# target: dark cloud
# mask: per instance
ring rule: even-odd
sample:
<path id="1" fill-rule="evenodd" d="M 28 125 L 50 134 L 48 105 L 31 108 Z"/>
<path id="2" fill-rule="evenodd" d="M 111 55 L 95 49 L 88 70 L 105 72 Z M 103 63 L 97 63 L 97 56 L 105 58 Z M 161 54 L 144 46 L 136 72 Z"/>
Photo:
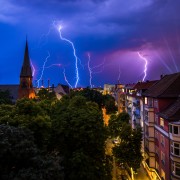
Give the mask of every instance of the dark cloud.
<path id="1" fill-rule="evenodd" d="M 161 62 L 166 62 L 167 66 L 171 66 L 172 72 L 176 71 L 174 60 L 180 67 L 178 56 L 180 53 L 180 18 L 179 14 L 180 4 L 180 0 L 125 0 L 66 0 L 33 0 L 29 1 L 25 0 L 12 0 L 3 2 L 0 0 L 0 22 L 3 30 L 7 25 L 13 27 L 13 31 L 8 30 L 7 32 L 3 31 L 3 37 L 9 34 L 19 37 L 21 44 L 24 40 L 25 33 L 28 33 L 33 46 L 37 46 L 38 42 L 42 39 L 46 42 L 41 53 L 43 58 L 43 54 L 47 49 L 51 49 L 53 59 L 57 58 L 57 54 L 65 48 L 63 42 L 61 45 L 57 30 L 52 25 L 54 21 L 62 23 L 64 27 L 62 31 L 64 37 L 71 39 L 75 44 L 78 50 L 78 54 L 82 59 L 86 65 L 85 53 L 91 52 L 97 55 L 93 59 L 95 64 L 101 63 L 102 60 L 105 56 L 116 65 L 109 69 L 117 68 L 117 63 L 123 63 L 125 67 L 129 63 L 136 63 L 138 58 L 136 52 L 139 51 L 146 52 L 151 60 L 150 64 L 150 68 L 156 70 L 152 77 L 158 75 L 158 67 L 163 66 L 159 69 L 164 69 L 165 72 L 168 72 L 168 68 Z M 36 59 L 42 59 L 38 53 L 33 53 L 33 57 Z M 117 74 L 112 74 L 109 80 L 114 79 Z M 2 48 L 5 42 L 4 37 L 2 43 L 0 46 Z M 124 74 L 123 77 L 128 79 L 128 74 Z M 142 69 L 140 68 L 138 74 L 142 74 Z M 129 54 L 130 60 L 128 60 L 128 56 L 122 56 Z M 133 77 L 138 79 L 139 75 L 136 77 L 133 73 Z M 40 61 L 36 64 L 42 64 L 42 60 Z M 122 57 L 125 57 L 126 61 L 124 62 Z M 130 55 L 130 51 L 134 54 Z"/>

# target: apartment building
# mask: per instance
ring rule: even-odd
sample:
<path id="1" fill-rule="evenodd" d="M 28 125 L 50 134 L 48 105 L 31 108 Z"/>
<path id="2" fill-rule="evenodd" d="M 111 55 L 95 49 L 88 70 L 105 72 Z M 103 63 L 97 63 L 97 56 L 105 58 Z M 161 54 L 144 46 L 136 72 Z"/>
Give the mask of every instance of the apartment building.
<path id="1" fill-rule="evenodd" d="M 160 179 L 167 180 L 174 179 L 172 180 L 180 179 L 180 133 L 180 115 L 180 108 L 179 104 L 180 90 L 180 73 L 176 73 L 174 74 L 166 75 L 152 86 L 148 90 L 143 93 L 144 99 L 144 142 L 145 160 L 144 164 L 152 180 L 153 179 Z"/>

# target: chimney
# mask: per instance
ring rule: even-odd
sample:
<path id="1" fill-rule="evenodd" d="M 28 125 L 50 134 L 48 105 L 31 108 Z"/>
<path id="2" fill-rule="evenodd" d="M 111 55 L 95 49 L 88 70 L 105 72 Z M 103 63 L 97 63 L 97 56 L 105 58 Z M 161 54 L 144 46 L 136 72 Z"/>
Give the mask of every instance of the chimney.
<path id="1" fill-rule="evenodd" d="M 48 79 L 48 92 L 50 89 L 50 79 Z"/>

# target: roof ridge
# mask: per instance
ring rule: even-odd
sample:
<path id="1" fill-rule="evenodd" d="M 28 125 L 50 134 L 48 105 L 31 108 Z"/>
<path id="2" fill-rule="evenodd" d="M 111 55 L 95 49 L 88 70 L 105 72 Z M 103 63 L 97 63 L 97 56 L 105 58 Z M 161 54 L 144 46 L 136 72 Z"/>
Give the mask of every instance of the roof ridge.
<path id="1" fill-rule="evenodd" d="M 175 78 L 174 81 L 170 82 L 169 85 L 166 87 L 166 89 L 162 90 L 162 92 L 159 95 L 162 95 L 174 82 L 180 76 L 180 72 L 179 73 L 169 74 L 169 75 L 166 75 L 162 78 L 163 79 L 165 76 L 175 75 Z M 175 74 L 176 74 L 176 75 Z"/>

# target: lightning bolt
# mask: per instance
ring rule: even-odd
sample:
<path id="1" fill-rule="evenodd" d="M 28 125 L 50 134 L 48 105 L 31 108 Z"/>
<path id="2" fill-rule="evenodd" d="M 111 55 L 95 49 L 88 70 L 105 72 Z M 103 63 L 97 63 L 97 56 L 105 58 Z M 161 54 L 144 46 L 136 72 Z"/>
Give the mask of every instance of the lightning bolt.
<path id="1" fill-rule="evenodd" d="M 91 89 L 93 87 L 92 80 L 93 76 L 91 75 L 96 74 L 97 74 L 102 72 L 104 68 L 105 58 L 104 59 L 103 63 L 100 64 L 92 67 L 90 65 L 91 60 L 91 56 L 89 52 L 88 55 L 88 63 L 87 63 L 90 79 L 89 80 Z M 97 69 L 101 68 L 102 68 L 102 69 L 98 71 L 94 71 Z"/>
<path id="2" fill-rule="evenodd" d="M 78 65 L 78 58 L 76 54 L 76 50 L 74 45 L 72 41 L 70 41 L 70 40 L 63 37 L 61 31 L 62 30 L 62 26 L 59 25 L 58 27 L 58 31 L 60 36 L 60 39 L 69 43 L 71 46 L 73 50 L 73 54 L 75 59 L 75 71 L 76 77 L 75 86 L 74 87 L 76 88 L 78 84 L 79 80 L 79 76 Z"/>
<path id="3" fill-rule="evenodd" d="M 54 66 L 61 67 L 63 65 L 59 64 L 52 64 L 49 66 L 47 66 L 43 68 L 48 68 L 46 69 L 53 67 Z"/>
<path id="4" fill-rule="evenodd" d="M 120 81 L 121 73 L 120 66 L 119 64 L 119 71 L 118 80 L 118 84 Z"/>
<path id="5" fill-rule="evenodd" d="M 139 53 L 141 52 L 138 52 L 138 56 L 143 60 L 145 61 L 144 72 L 144 76 L 142 80 L 144 82 L 145 79 L 147 75 L 147 66 L 148 62 L 146 58 Z"/>
<path id="6" fill-rule="evenodd" d="M 90 86 L 92 89 L 92 70 L 90 66 L 90 64 L 91 58 L 89 52 L 88 54 L 88 67 L 90 79 L 89 82 L 90 80 Z"/>
<path id="7" fill-rule="evenodd" d="M 37 87 L 39 87 L 39 83 L 43 76 L 46 63 L 47 63 L 48 59 L 50 56 L 50 54 L 48 50 L 48 55 L 45 60 L 43 64 L 43 65 L 40 77 L 37 81 Z"/>
<path id="8" fill-rule="evenodd" d="M 104 58 L 103 62 L 100 64 L 93 67 L 92 66 L 92 70 L 94 70 L 100 68 L 102 69 L 98 71 L 93 71 L 93 74 L 97 74 L 102 72 L 104 70 L 104 66 L 106 59 Z"/>
<path id="9" fill-rule="evenodd" d="M 64 74 L 64 78 L 68 85 L 72 88 L 72 85 L 68 82 L 65 72 L 65 67 L 63 73 Z"/>
<path id="10" fill-rule="evenodd" d="M 36 75 L 35 74 L 35 70 L 36 71 L 34 66 L 31 60 L 31 66 L 33 71 L 32 72 L 32 76 Z"/>

